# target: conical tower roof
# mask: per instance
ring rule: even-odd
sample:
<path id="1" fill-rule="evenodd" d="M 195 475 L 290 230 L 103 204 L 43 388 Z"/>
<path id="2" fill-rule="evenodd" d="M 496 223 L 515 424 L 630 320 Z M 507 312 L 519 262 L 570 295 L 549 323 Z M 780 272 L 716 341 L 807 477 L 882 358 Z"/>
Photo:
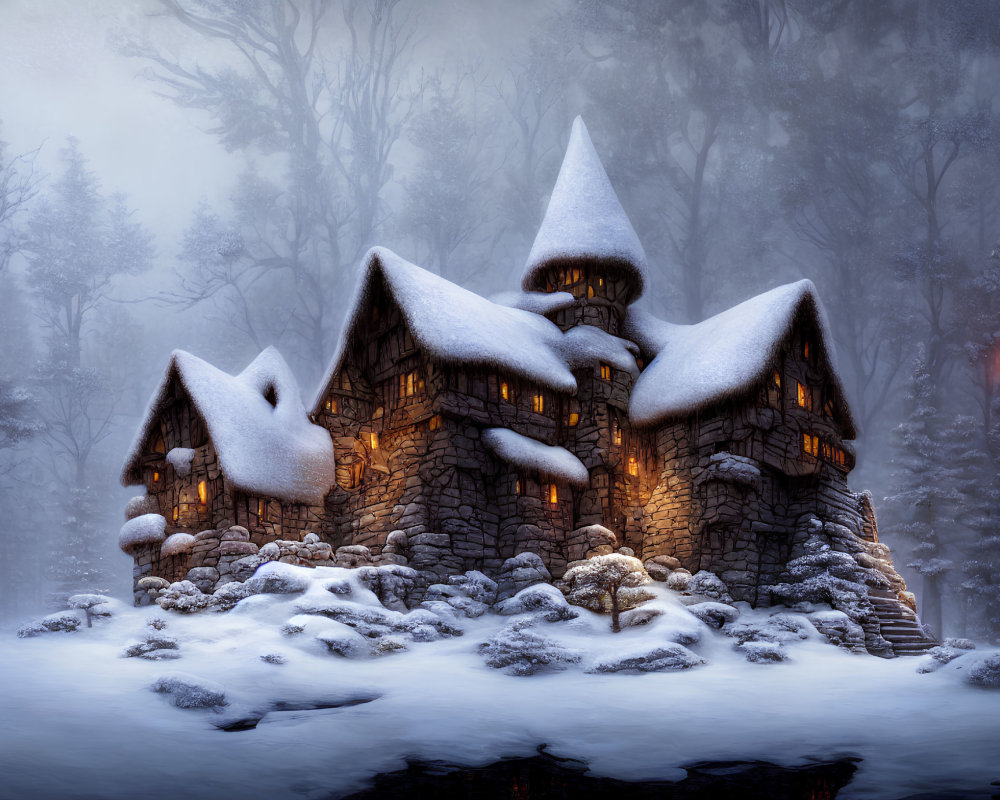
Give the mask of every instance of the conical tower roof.
<path id="1" fill-rule="evenodd" d="M 544 289 L 544 270 L 551 262 L 590 259 L 608 262 L 632 274 L 637 282 L 634 299 L 640 295 L 647 283 L 647 264 L 645 252 L 615 192 L 592 143 L 583 119 L 578 116 L 574 121 L 567 150 L 542 223 L 535 239 L 524 270 L 522 286 L 525 291 Z"/>

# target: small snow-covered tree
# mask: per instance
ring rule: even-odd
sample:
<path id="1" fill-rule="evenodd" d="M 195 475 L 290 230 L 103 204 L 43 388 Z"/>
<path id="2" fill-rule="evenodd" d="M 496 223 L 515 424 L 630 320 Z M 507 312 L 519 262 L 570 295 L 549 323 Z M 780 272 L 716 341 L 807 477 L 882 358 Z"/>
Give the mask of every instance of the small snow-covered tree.
<path id="1" fill-rule="evenodd" d="M 639 559 L 621 554 L 614 553 L 591 558 L 567 571 L 558 585 L 569 602 L 599 612 L 610 612 L 612 619 L 612 631 L 620 632 L 619 616 L 621 612 L 635 608 L 645 601 L 652 599 L 654 595 L 642 587 L 652 581 Z"/>

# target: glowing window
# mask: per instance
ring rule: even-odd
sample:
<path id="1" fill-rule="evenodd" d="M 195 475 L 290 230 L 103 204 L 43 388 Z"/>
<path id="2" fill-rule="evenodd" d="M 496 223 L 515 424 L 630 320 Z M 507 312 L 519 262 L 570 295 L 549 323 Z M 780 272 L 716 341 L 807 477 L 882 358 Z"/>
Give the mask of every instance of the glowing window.
<path id="1" fill-rule="evenodd" d="M 441 419 L 439 415 L 435 415 L 430 418 L 428 425 L 429 429 L 432 431 L 440 429 Z"/>
<path id="2" fill-rule="evenodd" d="M 172 513 L 172 519 L 175 524 L 179 520 L 179 506 L 174 506 Z"/>
<path id="3" fill-rule="evenodd" d="M 544 398 L 542 394 L 534 394 L 532 400 L 532 407 L 534 412 L 539 413 L 544 413 Z"/>
<path id="4" fill-rule="evenodd" d="M 411 397 L 414 393 L 414 373 L 407 373 L 406 390 L 406 395 Z"/>
<path id="5" fill-rule="evenodd" d="M 556 484 L 548 484 L 548 499 L 550 504 L 554 504 L 558 503 L 558 493 Z"/>
<path id="6" fill-rule="evenodd" d="M 515 485 L 515 492 L 518 496 L 522 494 L 522 486 L 521 479 L 517 478 Z"/>
<path id="7" fill-rule="evenodd" d="M 803 442 L 802 444 L 804 453 L 813 457 L 817 457 L 819 454 L 819 440 L 818 436 L 804 432 L 803 437 Z"/>
<path id="8" fill-rule="evenodd" d="M 202 506 L 207 504 L 207 482 L 203 480 L 199 481 L 197 489 L 199 502 Z"/>
<path id="9" fill-rule="evenodd" d="M 325 407 L 326 411 L 334 414 L 338 413 L 338 406 L 337 399 L 331 396 L 326 402 Z"/>
<path id="10" fill-rule="evenodd" d="M 779 388 L 781 387 L 781 373 L 775 370 L 772 375 L 772 379 L 775 385 Z"/>
<path id="11" fill-rule="evenodd" d="M 611 369 L 610 365 L 604 364 L 600 364 L 600 376 L 602 380 L 609 381 L 611 380 Z"/>
<path id="12" fill-rule="evenodd" d="M 593 287 L 593 286 L 588 285 L 587 293 L 587 297 L 592 299 L 595 295 L 595 291 Z"/>
<path id="13" fill-rule="evenodd" d="M 604 286 L 604 282 L 602 277 L 599 277 L 598 280 L 598 285 L 599 287 L 603 287 Z"/>
<path id="14" fill-rule="evenodd" d="M 807 339 L 803 341 L 803 354 L 804 358 L 808 360 L 810 357 L 811 352 L 810 347 L 810 341 Z"/>
<path id="15" fill-rule="evenodd" d="M 632 476 L 638 476 L 638 471 L 639 473 L 637 458 L 634 456 L 630 456 L 628 459 L 628 473 Z"/>
<path id="16" fill-rule="evenodd" d="M 152 480 L 155 483 L 159 482 L 160 478 L 160 474 L 158 471 L 154 471 Z"/>
<path id="17" fill-rule="evenodd" d="M 575 412 L 570 412 L 568 419 L 568 426 L 573 427 L 577 426 L 579 422 L 579 413 Z"/>
<path id="18" fill-rule="evenodd" d="M 373 431 L 369 433 L 368 437 L 371 450 L 377 450 L 379 446 L 379 441 L 377 433 Z"/>
<path id="19" fill-rule="evenodd" d="M 612 423 L 612 443 L 615 445 L 622 445 L 622 434 L 620 426 L 616 419 Z"/>
<path id="20" fill-rule="evenodd" d="M 258 519 L 262 521 L 265 517 L 266 507 L 265 501 L 261 499 L 258 499 L 257 508 L 257 513 Z"/>
<path id="21" fill-rule="evenodd" d="M 501 399 L 505 401 L 509 401 L 509 389 L 507 381 L 500 381 L 500 395 Z"/>
<path id="22" fill-rule="evenodd" d="M 797 381 L 796 380 L 797 392 L 797 402 L 800 407 L 810 411 L 813 409 L 813 399 L 812 392 L 810 388 Z"/>

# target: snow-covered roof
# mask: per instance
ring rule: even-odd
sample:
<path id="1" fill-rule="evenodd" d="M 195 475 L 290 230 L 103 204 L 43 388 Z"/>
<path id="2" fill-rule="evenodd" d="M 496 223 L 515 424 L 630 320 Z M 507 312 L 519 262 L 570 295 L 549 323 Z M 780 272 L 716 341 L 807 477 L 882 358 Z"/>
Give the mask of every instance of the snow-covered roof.
<path id="1" fill-rule="evenodd" d="M 495 303 L 543 315 L 572 307 L 577 300 L 570 292 L 513 291 L 506 291 L 492 295 L 489 299 Z"/>
<path id="2" fill-rule="evenodd" d="M 326 430 L 310 422 L 303 407 L 298 387 L 289 367 L 275 348 L 269 346 L 237 376 L 229 375 L 197 357 L 181 350 L 174 351 L 159 387 L 154 394 L 126 460 L 121 479 L 125 485 L 141 483 L 140 460 L 160 408 L 176 378 L 187 392 L 195 409 L 201 415 L 218 456 L 221 469 L 231 486 L 249 492 L 293 502 L 320 504 L 335 482 L 333 442 Z M 274 405 L 265 396 L 273 389 Z"/>
<path id="3" fill-rule="evenodd" d="M 494 366 L 560 392 L 575 392 L 576 382 L 559 349 L 563 334 L 557 326 L 538 314 L 493 302 L 407 261 L 385 248 L 372 248 L 366 257 L 360 282 L 331 364 L 320 386 L 316 407 L 321 404 L 332 379 L 340 368 L 354 329 L 366 306 L 375 278 L 381 276 L 388 292 L 399 307 L 415 342 L 432 356 L 444 362 Z"/>
<path id="4" fill-rule="evenodd" d="M 527 260 L 521 286 L 526 290 L 537 289 L 543 268 L 553 260 L 592 258 L 616 262 L 632 273 L 638 281 L 637 298 L 648 283 L 647 259 L 641 243 L 622 207 L 592 143 L 584 121 L 578 116 L 574 121 L 565 156 L 542 222 Z"/>
<path id="5" fill-rule="evenodd" d="M 693 413 L 698 408 L 744 392 L 760 381 L 773 364 L 800 311 L 804 309 L 812 315 L 820 334 L 818 343 L 836 389 L 835 403 L 844 423 L 846 438 L 854 438 L 855 427 L 836 366 L 831 334 L 815 288 L 811 281 L 804 280 L 772 289 L 697 324 L 688 325 L 665 322 L 634 308 L 629 309 L 623 332 L 654 357 L 635 383 L 630 400 L 630 417 L 635 424 L 650 425 L 672 417 Z"/>
<path id="6" fill-rule="evenodd" d="M 482 431 L 482 440 L 489 450 L 503 461 L 525 471 L 539 472 L 546 476 L 577 485 L 586 485 L 589 481 L 589 473 L 584 464 L 568 450 L 557 446 L 550 446 L 506 428 L 489 428 Z"/>

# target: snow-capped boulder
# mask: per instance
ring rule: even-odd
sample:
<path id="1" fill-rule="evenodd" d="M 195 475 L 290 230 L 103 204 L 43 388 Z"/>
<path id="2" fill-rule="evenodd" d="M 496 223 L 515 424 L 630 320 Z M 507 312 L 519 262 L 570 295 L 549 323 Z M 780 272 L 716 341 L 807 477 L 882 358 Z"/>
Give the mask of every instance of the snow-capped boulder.
<path id="1" fill-rule="evenodd" d="M 134 519 L 145 514 L 158 513 L 158 505 L 155 498 L 145 494 L 132 497 L 127 503 L 125 509 L 125 515 L 126 521 Z"/>
<path id="2" fill-rule="evenodd" d="M 682 567 L 671 571 L 666 580 L 666 586 L 668 589 L 682 593 L 688 593 L 690 584 L 692 576 L 690 572 Z"/>
<path id="3" fill-rule="evenodd" d="M 129 659 L 135 657 L 153 661 L 166 660 L 174 660 L 181 657 L 177 640 L 172 637 L 157 633 L 146 634 L 144 639 L 127 646 L 121 656 Z"/>
<path id="4" fill-rule="evenodd" d="M 213 605 L 217 611 L 223 612 L 231 610 L 241 601 L 254 594 L 251 588 L 244 583 L 237 581 L 233 581 L 220 586 L 213 594 Z"/>
<path id="5" fill-rule="evenodd" d="M 420 584 L 420 577 L 416 570 L 405 566 L 393 564 L 387 564 L 376 566 L 365 566 L 358 569 L 356 574 L 359 581 L 376 595 L 384 607 L 405 613 L 415 598 L 415 593 Z"/>
<path id="6" fill-rule="evenodd" d="M 747 641 L 734 646 L 743 653 L 749 663 L 778 663 L 787 660 L 788 656 L 787 652 L 780 643 L 764 641 Z"/>
<path id="7" fill-rule="evenodd" d="M 694 595 L 705 597 L 721 603 L 732 603 L 733 599 L 729 593 L 728 589 L 721 579 L 713 573 L 706 570 L 702 570 L 692 576 L 688 584 L 687 591 Z"/>
<path id="8" fill-rule="evenodd" d="M 674 557 L 665 555 L 658 555 L 645 560 L 643 564 L 647 572 L 654 581 L 662 582 L 666 582 L 672 570 L 680 569 L 681 565 L 680 561 Z"/>
<path id="9" fill-rule="evenodd" d="M 120 529 L 119 540 L 119 546 L 122 551 L 131 554 L 136 548 L 145 545 L 161 544 L 165 539 L 166 519 L 158 513 L 146 513 L 128 520 Z"/>
<path id="10" fill-rule="evenodd" d="M 472 600 L 489 606 L 496 602 L 498 590 L 498 584 L 480 571 L 470 570 L 463 574 L 450 576 L 448 580 L 449 585 L 456 587 Z"/>
<path id="11" fill-rule="evenodd" d="M 1000 652 L 995 652 L 978 658 L 966 670 L 966 682 L 974 686 L 992 689 L 1000 689 Z"/>
<path id="12" fill-rule="evenodd" d="M 309 579 L 303 572 L 301 568 L 276 561 L 262 564 L 255 573 L 246 583 L 253 594 L 293 594 L 306 591 L 309 587 Z"/>
<path id="13" fill-rule="evenodd" d="M 809 613 L 808 618 L 815 628 L 833 644 L 854 653 L 866 653 L 865 640 L 865 633 L 861 626 L 844 612 L 835 610 L 828 610 Z"/>
<path id="14" fill-rule="evenodd" d="M 550 583 L 552 579 L 551 575 L 540 557 L 536 553 L 524 552 L 506 560 L 502 565 L 497 580 L 498 587 L 497 600 L 501 601 L 513 596 L 526 587 L 539 583 Z"/>
<path id="15" fill-rule="evenodd" d="M 687 610 L 696 617 L 710 627 L 720 629 L 727 623 L 735 622 L 740 616 L 739 610 L 733 606 L 724 603 L 714 602 L 703 602 L 688 606 Z"/>
<path id="16" fill-rule="evenodd" d="M 188 553 L 194 548 L 195 539 L 193 535 L 181 531 L 170 536 L 162 543 L 160 551 L 161 557 L 169 557 Z"/>
<path id="17" fill-rule="evenodd" d="M 213 591 L 220 577 L 220 572 L 214 567 L 202 566 L 190 569 L 187 573 L 186 580 L 195 585 L 198 589 L 204 593 L 209 594 Z"/>

